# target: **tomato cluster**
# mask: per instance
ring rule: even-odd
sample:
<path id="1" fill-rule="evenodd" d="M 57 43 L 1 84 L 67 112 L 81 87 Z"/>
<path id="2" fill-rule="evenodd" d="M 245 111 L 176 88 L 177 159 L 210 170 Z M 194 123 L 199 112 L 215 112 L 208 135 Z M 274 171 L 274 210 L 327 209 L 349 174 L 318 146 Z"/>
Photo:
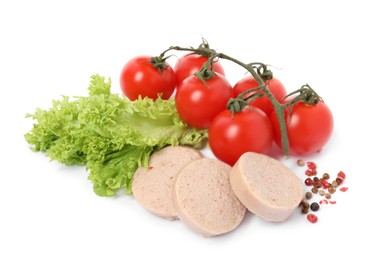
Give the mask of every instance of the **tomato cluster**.
<path id="1" fill-rule="evenodd" d="M 281 134 L 279 122 L 274 106 L 266 94 L 253 89 L 258 87 L 259 83 L 252 75 L 244 77 L 232 86 L 225 77 L 224 70 L 218 59 L 210 63 L 209 58 L 195 53 L 183 55 L 176 63 L 174 69 L 163 59 L 158 59 L 148 56 L 141 56 L 130 60 L 123 68 L 120 79 L 122 92 L 131 100 L 147 97 L 155 99 L 160 95 L 164 99 L 170 98 L 176 89 L 174 96 L 178 114 L 190 126 L 201 129 L 209 129 L 209 144 L 212 151 L 217 158 L 229 164 L 233 165 L 243 153 L 250 151 L 267 154 L 274 143 L 281 148 Z M 318 151 L 326 144 L 330 137 L 333 129 L 333 122 L 332 113 L 321 99 L 317 102 L 309 104 L 303 101 L 295 102 L 290 106 L 285 106 L 284 118 L 286 124 L 289 148 L 290 154 L 305 155 Z M 266 78 L 262 78 L 267 88 L 279 104 L 285 104 L 295 97 L 284 98 L 288 95 L 286 89 L 280 81 L 271 75 Z M 233 113 L 227 107 L 228 102 L 234 98 L 246 98 L 254 94 L 258 95 L 256 99 L 251 100 L 247 106 L 238 112 Z M 211 65 L 205 67 L 206 62 Z"/>

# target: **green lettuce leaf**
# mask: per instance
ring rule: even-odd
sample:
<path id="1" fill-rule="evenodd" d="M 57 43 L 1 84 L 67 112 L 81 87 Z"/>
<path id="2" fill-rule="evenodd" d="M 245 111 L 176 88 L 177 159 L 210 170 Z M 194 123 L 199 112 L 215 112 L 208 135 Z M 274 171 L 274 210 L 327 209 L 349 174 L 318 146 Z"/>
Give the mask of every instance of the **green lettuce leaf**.
<path id="1" fill-rule="evenodd" d="M 88 177 L 93 183 L 95 194 L 102 196 L 113 196 L 120 188 L 126 188 L 127 193 L 131 194 L 131 183 L 134 172 L 140 166 L 147 166 L 150 154 L 157 150 L 169 145 L 186 145 L 201 148 L 207 136 L 207 132 L 190 127 L 180 119 L 173 99 L 165 100 L 160 98 L 153 100 L 148 98 L 131 101 L 121 95 L 111 93 L 111 80 L 97 75 L 92 75 L 89 87 L 89 97 L 73 97 L 63 96 L 61 100 L 53 100 L 51 108 L 47 110 L 37 109 L 34 114 L 27 114 L 26 117 L 32 118 L 35 122 L 32 129 L 24 135 L 26 140 L 31 146 L 32 150 L 44 152 L 50 158 L 66 165 L 85 165 L 89 173 Z"/>

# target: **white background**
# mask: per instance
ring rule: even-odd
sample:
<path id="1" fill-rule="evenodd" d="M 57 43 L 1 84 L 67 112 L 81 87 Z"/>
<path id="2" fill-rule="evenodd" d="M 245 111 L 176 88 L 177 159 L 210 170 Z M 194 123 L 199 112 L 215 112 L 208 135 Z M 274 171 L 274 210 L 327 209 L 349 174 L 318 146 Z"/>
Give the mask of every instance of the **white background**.
<path id="1" fill-rule="evenodd" d="M 389 215 L 388 211 L 389 157 L 388 96 L 390 51 L 389 29 L 390 19 L 386 1 L 190 1 L 16 1 L 0 2 L 0 58 L 1 112 L 0 221 L 0 259 L 165 259 L 237 259 L 243 257 L 262 259 L 312 258 L 317 259 L 352 259 L 358 256 L 383 259 L 388 247 Z M 261 61 L 274 66 L 274 75 L 282 80 L 289 92 L 307 83 L 319 92 L 333 112 L 335 121 L 335 131 L 330 142 L 321 153 L 303 159 L 316 161 L 321 172 L 327 171 L 334 177 L 340 169 L 347 174 L 348 192 L 335 194 L 336 205 L 323 206 L 318 213 L 319 223 L 311 224 L 297 211 L 286 223 L 270 223 L 249 214 L 235 231 L 216 238 L 205 238 L 191 231 L 179 221 L 165 221 L 143 210 L 132 197 L 121 194 L 113 198 L 97 197 L 83 167 L 66 167 L 30 150 L 23 136 L 32 126 L 32 120 L 23 118 L 26 113 L 32 113 L 36 107 L 48 108 L 52 99 L 59 99 L 63 95 L 86 95 L 90 75 L 97 73 L 113 78 L 113 92 L 121 93 L 118 82 L 121 68 L 131 58 L 138 55 L 157 55 L 171 45 L 196 46 L 201 43 L 201 37 L 205 37 L 212 47 L 245 62 Z M 228 80 L 233 84 L 244 75 L 244 70 L 223 60 Z M 302 177 L 304 169 L 295 166 L 296 157 L 283 161 Z M 173 57 L 169 60 L 173 65 L 177 58 Z"/>

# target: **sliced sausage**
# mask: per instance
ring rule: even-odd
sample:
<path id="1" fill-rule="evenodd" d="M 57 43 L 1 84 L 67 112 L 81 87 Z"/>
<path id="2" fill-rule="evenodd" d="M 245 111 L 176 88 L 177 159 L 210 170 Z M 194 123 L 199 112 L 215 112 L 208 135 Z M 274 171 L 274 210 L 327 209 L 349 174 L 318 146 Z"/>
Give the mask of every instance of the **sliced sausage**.
<path id="1" fill-rule="evenodd" d="M 173 186 L 175 177 L 183 167 L 192 161 L 202 158 L 201 153 L 197 150 L 189 147 L 181 146 L 169 146 L 152 154 L 149 161 L 149 168 L 139 167 L 136 171 L 133 178 L 132 187 L 133 195 L 136 201 L 149 211 L 161 217 L 172 220 L 177 219 L 176 210 L 174 206 L 172 197 L 173 191 Z"/>
<path id="2" fill-rule="evenodd" d="M 284 221 L 290 217 L 299 204 L 303 197 L 303 185 L 300 179 L 286 166 L 280 162 L 268 156 L 251 152 L 247 152 L 241 156 L 232 169 L 230 173 L 230 182 L 233 190 L 242 203 L 246 206 L 249 211 L 269 221 L 279 222 Z"/>
<path id="3" fill-rule="evenodd" d="M 244 217 L 246 209 L 238 199 L 232 190 L 229 181 L 230 166 L 218 160 L 207 158 L 194 161 L 189 164 L 178 174 L 174 187 L 174 194 L 173 196 L 179 218 L 182 221 L 191 228 L 207 237 L 223 234 L 233 230 L 240 224 Z"/>

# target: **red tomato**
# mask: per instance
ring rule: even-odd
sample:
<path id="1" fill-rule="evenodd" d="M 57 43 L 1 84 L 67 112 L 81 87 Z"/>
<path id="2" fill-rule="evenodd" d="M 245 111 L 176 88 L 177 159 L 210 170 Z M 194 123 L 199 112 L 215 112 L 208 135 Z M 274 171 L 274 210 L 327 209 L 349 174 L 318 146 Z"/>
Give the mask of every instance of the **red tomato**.
<path id="1" fill-rule="evenodd" d="M 266 84 L 268 88 L 274 96 L 279 103 L 287 94 L 286 90 L 282 83 L 276 78 L 271 79 L 266 81 Z M 256 87 L 259 85 L 251 75 L 244 78 L 237 82 L 233 88 L 234 93 L 234 97 L 236 97 L 243 92 Z M 274 109 L 273 105 L 267 96 L 263 96 L 252 101 L 250 105 L 260 108 L 262 110 L 269 116 Z M 251 94 L 250 92 L 246 97 Z"/>
<path id="2" fill-rule="evenodd" d="M 164 62 L 166 69 L 157 69 L 151 62 L 151 56 L 140 56 L 132 59 L 126 64 L 122 70 L 120 77 L 120 84 L 123 94 L 131 100 L 136 100 L 140 95 L 142 98 L 147 97 L 154 99 L 156 99 L 161 92 L 163 99 L 168 99 L 172 94 L 176 86 L 174 71 L 168 63 Z"/>
<path id="3" fill-rule="evenodd" d="M 209 144 L 212 151 L 217 158 L 226 163 L 232 166 L 239 158 L 243 153 L 251 151 L 266 154 L 270 149 L 273 142 L 273 131 L 271 122 L 267 115 L 261 110 L 255 107 L 247 106 L 240 112 L 236 112 L 233 117 L 231 110 L 225 110 L 216 116 L 212 122 L 209 131 Z"/>
<path id="4" fill-rule="evenodd" d="M 174 68 L 176 76 L 176 82 L 178 86 L 179 86 L 181 82 L 189 76 L 193 75 L 195 72 L 199 72 L 202 67 L 208 60 L 208 58 L 201 55 L 195 54 L 189 54 L 182 56 L 176 63 Z M 225 75 L 224 70 L 220 63 L 216 61 L 213 66 L 213 70 L 218 73 L 222 75 Z"/>
<path id="5" fill-rule="evenodd" d="M 285 111 L 285 115 L 287 127 L 287 133 L 289 141 L 289 150 L 290 154 L 301 155 L 307 155 L 319 151 L 329 140 L 333 131 L 333 117 L 331 112 L 327 105 L 322 101 L 320 101 L 314 105 L 308 105 L 301 101 L 300 101 L 293 106 L 291 117 L 290 114 L 290 107 L 287 107 Z M 274 129 L 275 137 L 275 141 L 278 146 L 281 147 L 281 134 L 278 120 L 275 112 L 271 114 L 271 119 Z"/>
<path id="6" fill-rule="evenodd" d="M 220 112 L 224 110 L 229 99 L 233 97 L 233 91 L 231 86 L 222 74 L 215 73 L 214 77 L 206 80 L 207 86 L 197 77 L 193 75 L 188 77 L 178 86 L 175 98 L 177 110 L 181 118 L 190 126 L 201 129 L 205 129 L 209 127 L 213 118 Z"/>

